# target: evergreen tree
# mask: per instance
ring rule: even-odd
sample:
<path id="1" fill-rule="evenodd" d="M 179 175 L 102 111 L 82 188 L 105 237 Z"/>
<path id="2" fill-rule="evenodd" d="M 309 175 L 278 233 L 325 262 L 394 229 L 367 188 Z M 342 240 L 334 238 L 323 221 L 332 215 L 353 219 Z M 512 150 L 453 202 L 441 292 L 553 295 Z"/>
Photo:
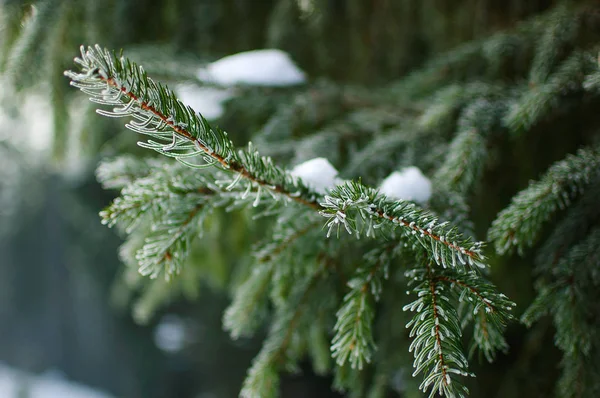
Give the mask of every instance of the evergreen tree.
<path id="1" fill-rule="evenodd" d="M 267 332 L 261 350 L 252 363 L 240 392 L 243 397 L 278 397 L 281 374 L 299 371 L 307 358 L 317 374 L 333 375 L 333 388 L 350 396 L 384 397 L 391 389 L 410 397 L 418 388 L 428 396 L 458 397 L 496 393 L 500 396 L 548 395 L 548 381 L 536 391 L 535 379 L 512 386 L 531 369 L 548 377 L 554 370 L 537 368 L 530 362 L 541 357 L 562 368 L 555 390 L 559 397 L 591 397 L 600 394 L 598 326 L 599 210 L 596 193 L 600 188 L 599 121 L 600 67 L 598 62 L 600 11 L 594 2 L 562 2 L 506 28 L 505 13 L 498 11 L 497 31 L 473 36 L 460 34 L 417 54 L 425 61 L 417 67 L 405 58 L 420 40 L 429 42 L 425 27 L 411 31 L 386 56 L 361 44 L 361 34 L 374 29 L 365 16 L 398 7 L 400 13 L 433 11 L 409 1 L 370 10 L 363 2 L 287 1 L 265 2 L 263 17 L 270 16 L 269 41 L 284 48 L 299 37 L 327 38 L 313 47 L 289 50 L 299 58 L 326 53 L 344 36 L 350 44 L 332 58 L 351 61 L 357 66 L 339 74 L 340 63 L 329 64 L 319 55 L 310 73 L 329 73 L 339 81 L 323 79 L 290 88 L 240 87 L 217 124 L 226 126 L 231 136 L 183 101 L 156 77 L 175 83 L 184 80 L 203 88 L 231 89 L 200 79 L 195 65 L 176 51 L 169 55 L 173 63 L 159 62 L 156 47 L 118 53 L 100 46 L 82 47 L 74 68 L 64 74 L 99 107 L 99 115 L 125 119 L 127 128 L 141 135 L 140 147 L 148 151 L 101 161 L 96 175 L 105 188 L 122 190 L 119 196 L 100 214 L 105 224 L 118 227 L 127 238 L 120 253 L 125 265 L 139 271 L 132 286 L 145 291 L 134 307 L 143 320 L 177 292 L 189 295 L 213 271 L 214 246 L 203 235 L 216 236 L 222 246 L 233 231 L 245 253 L 230 271 L 232 302 L 223 315 L 223 326 L 235 340 Z M 36 56 L 39 25 L 56 4 L 43 3 L 20 34 L 6 41 L 5 77 L 17 89 L 18 64 Z M 433 180 L 433 192 L 423 199 L 400 197 L 381 179 L 407 166 L 416 166 Z M 318 180 L 293 165 L 306 168 L 324 156 L 339 168 L 341 178 L 332 178 L 323 190 L 318 186 L 332 168 L 321 160 Z M 358 29 L 352 35 L 340 27 L 324 33 L 336 10 Z M 552 320 L 556 353 L 543 345 L 547 318 Z M 380 66 L 376 77 L 369 76 L 371 62 Z M 221 48 L 244 48 L 233 39 Z M 510 357 L 516 368 L 507 372 L 504 360 Z M 83 120 L 82 126 L 94 125 L 100 116 Z M 54 113 L 70 114 L 66 105 Z M 65 128 L 55 117 L 56 132 Z M 437 26 L 452 19 L 446 13 Z"/>

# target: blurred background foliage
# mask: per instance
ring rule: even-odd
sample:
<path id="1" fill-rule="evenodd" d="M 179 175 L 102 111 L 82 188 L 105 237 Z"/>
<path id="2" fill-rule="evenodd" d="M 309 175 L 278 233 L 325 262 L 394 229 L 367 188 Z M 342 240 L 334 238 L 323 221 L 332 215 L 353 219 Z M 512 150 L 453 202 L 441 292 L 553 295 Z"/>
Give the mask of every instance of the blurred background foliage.
<path id="1" fill-rule="evenodd" d="M 264 235 L 261 223 L 252 222 L 243 215 L 222 213 L 211 219 L 210 231 L 194 249 L 184 276 L 169 284 L 161 279 L 143 283 L 134 268 L 121 266 L 118 256 L 119 237 L 100 224 L 97 214 L 115 196 L 97 185 L 93 171 L 100 159 L 125 153 L 148 154 L 134 145 L 138 138 L 112 119 L 96 117 L 93 106 L 69 85 L 62 72 L 70 67 L 79 45 L 98 43 L 108 48 L 124 49 L 127 55 L 143 65 L 153 77 L 170 82 L 187 81 L 198 85 L 196 71 L 201 64 L 244 50 L 280 47 L 310 76 L 309 84 L 293 88 L 238 88 L 240 95 L 230 101 L 218 123 L 240 145 L 252 138 L 262 153 L 291 164 L 324 155 L 348 178 L 360 177 L 372 184 L 401 165 L 415 165 L 430 173 L 440 162 L 460 111 L 471 97 L 491 88 L 462 84 L 473 76 L 520 90 L 535 82 L 536 76 L 527 76 L 544 19 L 558 2 L 547 0 L 124 0 L 54 0 L 38 1 L 0 0 L 0 361 L 35 372 L 58 368 L 70 378 L 128 397 L 234 397 L 260 341 L 232 342 L 221 329 L 221 317 L 228 300 L 226 290 L 239 279 L 241 254 Z M 488 224 L 513 195 L 550 164 L 589 140 L 589 131 L 598 126 L 597 99 L 593 98 L 575 112 L 533 126 L 533 132 L 515 145 L 503 136 L 493 139 L 495 168 L 489 168 L 473 198 L 472 218 L 476 236 L 484 237 Z M 527 333 L 523 326 L 512 325 L 508 332 L 510 355 L 500 357 L 495 365 L 480 365 L 474 396 L 551 396 L 559 354 L 553 345 L 550 321 L 544 320 Z M 494 279 L 504 293 L 524 307 L 533 299 L 530 259 L 511 258 L 494 264 Z M 283 397 L 332 396 L 328 380 L 311 376 L 307 366 L 307 375 L 288 377 L 283 386 Z M 563 30 L 555 35 L 568 51 L 597 34 L 598 11 L 582 18 L 590 29 L 572 39 Z M 183 347 L 157 347 L 157 334 L 175 324 L 186 330 Z M 412 101 L 416 94 L 435 93 L 439 103 Z M 578 11 L 593 1 L 571 1 L 565 7 Z M 406 378 L 399 376 L 394 391 L 407 392 Z M 540 14 L 540 20 L 521 29 L 519 22 Z M 398 349 L 399 362 L 411 363 L 408 352 Z M 451 96 L 453 107 L 443 108 Z M 386 322 L 395 320 L 391 311 Z"/>

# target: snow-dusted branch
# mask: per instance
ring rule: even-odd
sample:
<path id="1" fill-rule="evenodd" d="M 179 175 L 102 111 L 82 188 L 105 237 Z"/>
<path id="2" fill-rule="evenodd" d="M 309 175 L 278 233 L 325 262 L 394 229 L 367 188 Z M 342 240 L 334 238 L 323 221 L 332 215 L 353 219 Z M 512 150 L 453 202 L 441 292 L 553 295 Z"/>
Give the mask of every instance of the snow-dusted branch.
<path id="1" fill-rule="evenodd" d="M 243 178 L 258 191 L 257 196 L 263 190 L 282 196 L 315 209 L 319 208 L 315 194 L 302 184 L 301 180 L 293 177 L 283 169 L 273 164 L 270 158 L 260 156 L 251 146 L 246 150 L 235 151 L 234 145 L 225 132 L 212 126 L 200 115 L 177 99 L 174 93 L 161 84 L 153 81 L 141 67 L 123 57 L 118 57 L 110 51 L 97 47 L 81 48 L 81 57 L 74 60 L 82 67 L 80 72 L 68 71 L 64 73 L 72 80 L 71 84 L 91 96 L 91 100 L 102 105 L 114 106 L 113 111 L 97 110 L 100 114 L 110 117 L 129 117 L 134 119 L 125 126 L 138 133 L 150 136 L 152 139 L 139 145 L 175 158 L 191 167 L 206 167 L 215 166 L 234 174 L 228 185 L 234 186 Z M 190 163 L 189 159 L 203 159 L 203 164 Z"/>
<path id="2" fill-rule="evenodd" d="M 434 215 L 410 202 L 401 200 L 397 201 L 392 201 L 377 191 L 356 182 L 347 182 L 336 187 L 325 199 L 321 204 L 324 209 L 320 213 L 329 220 L 326 225 L 329 229 L 328 236 L 335 230 L 339 231 L 342 227 L 350 234 L 374 236 L 377 230 L 388 231 L 400 228 L 404 238 L 418 246 L 422 246 L 439 266 L 456 268 L 485 267 L 485 258 L 482 252 L 483 243 L 464 238 L 455 228 L 451 227 L 445 222 L 439 222 Z"/>

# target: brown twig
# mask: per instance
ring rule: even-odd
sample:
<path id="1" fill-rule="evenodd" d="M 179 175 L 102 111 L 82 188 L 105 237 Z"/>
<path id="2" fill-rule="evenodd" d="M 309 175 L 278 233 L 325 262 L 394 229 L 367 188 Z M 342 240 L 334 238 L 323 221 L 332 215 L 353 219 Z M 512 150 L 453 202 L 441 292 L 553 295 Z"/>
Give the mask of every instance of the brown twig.
<path id="1" fill-rule="evenodd" d="M 308 200 L 293 194 L 285 190 L 283 186 L 270 183 L 253 175 L 243 165 L 238 162 L 230 162 L 222 156 L 212 151 L 185 129 L 177 125 L 170 119 L 153 106 L 142 100 L 136 95 L 129 91 L 124 87 L 120 87 L 113 78 L 107 78 L 99 77 L 109 85 L 119 90 L 131 99 L 139 103 L 141 109 L 149 111 L 159 118 L 174 131 L 179 135 L 192 142 L 202 151 L 220 164 L 226 169 L 239 173 L 245 178 L 270 190 L 285 196 L 294 201 L 318 210 L 323 209 L 316 200 Z"/>

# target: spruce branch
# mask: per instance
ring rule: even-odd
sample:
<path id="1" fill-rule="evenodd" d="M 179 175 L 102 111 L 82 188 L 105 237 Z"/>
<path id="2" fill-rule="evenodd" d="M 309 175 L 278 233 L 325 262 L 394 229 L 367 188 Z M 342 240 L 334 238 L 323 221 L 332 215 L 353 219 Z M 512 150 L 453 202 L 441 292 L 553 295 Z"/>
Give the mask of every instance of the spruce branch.
<path id="1" fill-rule="evenodd" d="M 467 84 L 452 84 L 437 91 L 429 101 L 429 105 L 425 111 L 418 119 L 418 123 L 419 127 L 429 130 L 439 130 L 443 129 L 445 125 L 453 124 L 456 117 L 456 113 L 475 98 L 482 98 L 496 96 L 502 92 L 502 87 L 497 85 L 477 81 Z"/>
<path id="2" fill-rule="evenodd" d="M 538 85 L 542 84 L 547 80 L 553 69 L 559 62 L 573 45 L 575 39 L 581 22 L 579 17 L 572 11 L 574 10 L 563 2 L 550 12 L 547 21 L 547 27 L 544 33 L 540 36 L 535 55 L 532 64 L 529 77 L 529 81 L 531 85 Z"/>
<path id="3" fill-rule="evenodd" d="M 290 370 L 296 369 L 294 358 L 288 358 L 288 348 L 299 324 L 306 308 L 308 298 L 322 276 L 323 267 L 318 267 L 314 273 L 295 286 L 293 296 L 285 310 L 280 311 L 274 322 L 261 350 L 253 362 L 243 383 L 240 397 L 247 398 L 261 397 L 274 398 L 278 396 L 279 378 L 278 372 L 283 368 Z"/>
<path id="4" fill-rule="evenodd" d="M 409 99 L 420 96 L 424 94 L 428 94 L 448 81 L 455 80 L 461 80 L 466 71 L 480 71 L 484 61 L 481 52 L 484 41 L 479 40 L 466 43 L 429 61 L 424 67 L 412 73 L 405 77 L 392 87 L 392 92 L 396 93 L 403 98 Z"/>
<path id="5" fill-rule="evenodd" d="M 598 264 L 600 264 L 600 227 L 595 227 L 581 242 L 575 245 L 554 265 L 553 269 L 538 280 L 536 288 L 538 295 L 522 317 L 522 321 L 529 326 L 547 314 L 552 316 L 556 330 L 555 343 L 564 354 L 561 364 L 563 371 L 557 386 L 562 397 L 578 397 L 593 396 L 600 390 L 600 386 L 597 380 L 600 373 L 598 334 L 599 326 L 598 317 L 600 313 L 598 306 L 598 287 L 600 280 L 598 273 Z"/>
<path id="6" fill-rule="evenodd" d="M 319 208 L 315 195 L 298 179 L 293 177 L 283 169 L 275 166 L 270 158 L 262 157 L 250 145 L 248 149 L 236 151 L 232 142 L 224 131 L 213 127 L 200 115 L 177 99 L 174 93 L 165 86 L 150 79 L 143 68 L 124 57 L 120 57 L 98 46 L 85 48 L 81 46 L 81 57 L 74 60 L 81 68 L 80 72 L 68 71 L 64 74 L 72 80 L 71 84 L 90 96 L 92 101 L 103 105 L 114 106 L 113 111 L 97 110 L 99 114 L 110 117 L 128 117 L 135 119 L 125 125 L 131 130 L 152 137 L 146 142 L 139 142 L 140 146 L 154 150 L 164 155 L 172 157 L 191 167 L 216 167 L 234 174 L 228 183 L 228 187 L 235 186 L 242 178 L 257 190 L 256 195 L 258 202 L 262 189 L 272 193 L 274 197 L 281 196 L 315 209 Z M 186 159 L 199 158 L 203 160 L 203 164 L 191 163 Z"/>
<path id="7" fill-rule="evenodd" d="M 403 98 L 410 99 L 428 94 L 449 82 L 466 81 L 475 78 L 485 77 L 498 78 L 497 73 L 490 76 L 490 72 L 501 72 L 502 68 L 498 67 L 504 62 L 513 63 L 521 57 L 529 57 L 530 48 L 529 43 L 539 38 L 556 18 L 556 12 L 553 8 L 548 11 L 523 21 L 510 31 L 490 36 L 489 38 L 470 41 L 451 50 L 443 53 L 428 61 L 424 66 L 405 77 L 392 87 L 392 92 Z"/>
<path id="8" fill-rule="evenodd" d="M 510 253 L 516 248 L 519 254 L 523 254 L 524 250 L 536 243 L 546 221 L 558 211 L 569 205 L 573 199 L 585 190 L 588 184 L 600 174 L 600 154 L 597 148 L 586 148 L 578 151 L 576 155 L 568 155 L 564 160 L 554 163 L 540 180 L 532 183 L 525 189 L 516 195 L 509 206 L 500 212 L 488 232 L 489 240 L 493 242 L 497 253 L 502 254 Z"/>
<path id="9" fill-rule="evenodd" d="M 393 161 L 394 154 L 402 153 L 419 139 L 423 138 L 423 131 L 418 129 L 412 122 L 407 120 L 402 129 L 394 129 L 383 134 L 375 136 L 373 140 L 355 154 L 352 161 L 346 167 L 343 172 L 344 175 L 353 176 L 364 176 L 365 170 L 382 168 L 386 169 L 390 167 Z"/>
<path id="10" fill-rule="evenodd" d="M 507 352 L 508 346 L 504 338 L 503 333 L 507 323 L 513 319 L 511 312 L 516 304 L 510 301 L 504 294 L 498 293 L 494 285 L 486 281 L 479 275 L 473 272 L 459 274 L 446 270 L 436 277 L 437 280 L 447 283 L 451 290 L 459 290 L 458 298 L 459 310 L 462 320 L 463 326 L 470 322 L 474 323 L 473 343 L 471 353 L 476 349 L 480 349 L 489 362 L 493 362 L 497 351 Z"/>
<path id="11" fill-rule="evenodd" d="M 324 311 L 320 311 L 312 323 L 309 328 L 309 336 L 307 340 L 307 350 L 312 360 L 312 366 L 314 371 L 317 375 L 324 376 L 330 374 L 332 366 L 329 333 L 331 326 L 328 321 L 328 314 Z"/>
<path id="12" fill-rule="evenodd" d="M 251 336 L 264 319 L 266 313 L 269 294 L 269 288 L 271 288 L 271 294 L 290 287 L 280 279 L 282 257 L 290 247 L 304 244 L 300 239 L 310 232 L 315 230 L 318 224 L 313 217 L 299 217 L 296 211 L 294 214 L 280 217 L 270 241 L 254 253 L 255 261 L 250 276 L 237 288 L 232 302 L 226 310 L 223 317 L 223 326 L 230 334 L 232 338 L 247 337 Z M 280 299 L 275 301 L 278 304 L 286 302 L 285 300 Z"/>
<path id="13" fill-rule="evenodd" d="M 163 167 L 164 163 L 160 160 L 153 158 L 139 159 L 132 156 L 124 155 L 111 160 L 102 160 L 96 170 L 96 176 L 98 180 L 102 185 L 104 189 L 121 189 L 133 183 L 139 178 L 146 177 L 154 170 Z"/>
<path id="14" fill-rule="evenodd" d="M 382 279 L 387 279 L 390 257 L 395 245 L 391 245 L 386 248 L 373 250 L 365 255 L 365 264 L 356 271 L 355 277 L 347 283 L 350 290 L 344 298 L 344 303 L 337 313 L 337 320 L 334 330 L 335 334 L 331 346 L 332 355 L 338 366 L 344 366 L 348 360 L 352 368 L 362 370 L 365 364 L 371 362 L 372 355 L 376 348 L 372 332 L 372 325 L 375 313 L 374 302 L 379 300 L 382 289 Z"/>
<path id="15" fill-rule="evenodd" d="M 535 261 L 536 265 L 535 272 L 540 276 L 544 277 L 544 274 L 554 269 L 563 256 L 567 253 L 572 246 L 586 237 L 591 228 L 600 221 L 600 206 L 598 206 L 598 197 L 600 197 L 600 178 L 596 178 L 577 201 L 568 207 L 567 212 L 560 222 L 556 224 L 551 234 L 537 252 Z"/>
<path id="16" fill-rule="evenodd" d="M 597 69 L 586 76 L 583 82 L 583 88 L 587 91 L 597 94 L 600 92 L 600 66 L 599 64 Z"/>
<path id="17" fill-rule="evenodd" d="M 522 95 L 511 106 L 509 111 L 504 118 L 504 125 L 516 134 L 526 131 L 546 117 L 554 110 L 559 108 L 562 100 L 568 93 L 576 92 L 582 90 L 585 76 L 593 70 L 594 63 L 587 53 L 580 51 L 575 51 L 557 67 L 556 71 L 552 73 L 544 83 L 524 90 Z"/>
<path id="18" fill-rule="evenodd" d="M 467 359 L 460 347 L 461 329 L 456 300 L 450 300 L 454 291 L 462 291 L 455 299 L 472 302 L 471 310 L 475 315 L 475 343 L 489 359 L 505 344 L 501 334 L 506 320 L 507 299 L 494 293 L 494 287 L 481 278 L 478 268 L 486 268 L 482 242 L 474 242 L 434 215 L 410 202 L 390 200 L 376 190 L 354 181 L 339 185 L 324 196 L 312 192 L 303 182 L 258 153 L 250 144 L 248 149 L 236 150 L 225 132 L 211 125 L 191 108 L 180 102 L 170 90 L 149 78 L 144 69 L 97 46 L 84 49 L 76 62 L 81 67 L 79 72 L 66 72 L 72 84 L 91 96 L 91 100 L 113 109 L 97 111 L 103 116 L 132 118 L 125 127 L 151 138 L 139 145 L 180 161 L 176 166 L 152 161 L 138 163 L 124 159 L 102 166 L 98 173 L 105 186 L 123 188 L 122 194 L 102 215 L 106 224 L 124 227 L 132 239 L 143 238 L 143 242 L 135 257 L 141 272 L 156 276 L 164 271 L 167 276 L 179 270 L 188 253 L 190 241 L 202 232 L 201 221 L 212 209 L 225 206 L 230 209 L 252 203 L 257 206 L 265 196 L 278 218 L 271 241 L 256 252 L 251 274 L 237 291 L 233 302 L 224 315 L 224 325 L 234 338 L 251 335 L 261 323 L 271 301 L 274 321 L 261 351 L 255 359 L 242 388 L 242 397 L 277 396 L 280 370 L 296 370 L 300 354 L 309 346 L 297 333 L 300 327 L 324 340 L 325 326 L 305 328 L 304 315 L 324 267 L 310 267 L 319 252 L 327 259 L 332 252 L 324 250 L 318 226 L 325 217 L 329 235 L 343 227 L 352 235 L 373 237 L 377 234 L 395 241 L 390 252 L 377 250 L 368 254 L 348 284 L 349 290 L 338 312 L 331 350 L 337 362 L 337 385 L 346 388 L 364 378 L 356 372 L 369 362 L 376 348 L 372 330 L 375 304 L 379 298 L 392 253 L 398 246 L 410 254 L 425 252 L 430 264 L 408 272 L 414 279 L 411 285 L 420 298 L 407 308 L 418 312 L 410 323 L 416 371 L 425 375 L 421 390 L 451 396 L 464 396 L 468 391 L 456 377 L 467 375 Z M 498 116 L 489 119 L 477 117 L 496 105 L 483 99 L 465 108 L 462 129 L 476 132 L 483 138 L 495 126 Z M 419 132 L 436 130 L 432 126 L 465 105 L 471 95 L 463 93 L 453 104 L 425 118 Z M 471 92 L 487 98 L 496 92 L 486 85 L 473 84 Z M 479 172 L 462 170 L 466 188 L 472 185 Z M 322 340 L 310 349 L 316 359 L 322 357 L 324 345 Z M 296 202 L 303 206 L 279 207 L 282 202 Z M 329 362 L 320 358 L 321 370 L 329 369 Z M 151 232 L 140 228 L 140 224 L 153 226 Z M 416 134 L 400 145 L 422 136 Z M 157 174 L 143 169 L 163 170 Z M 365 388 L 351 387 L 356 392 Z"/>
<path id="19" fill-rule="evenodd" d="M 339 230 L 343 227 L 349 234 L 362 235 L 374 237 L 377 230 L 388 233 L 400 228 L 404 239 L 416 247 L 423 247 L 439 266 L 445 268 L 450 267 L 464 269 L 474 267 L 486 268 L 485 258 L 482 252 L 483 242 L 472 242 L 469 238 L 465 239 L 455 228 L 449 227 L 447 222 L 440 223 L 434 215 L 410 202 L 401 200 L 393 202 L 377 191 L 356 182 L 348 182 L 338 186 L 327 195 L 321 205 L 324 209 L 320 213 L 327 218 L 328 236 L 335 230 L 339 235 Z"/>
<path id="20" fill-rule="evenodd" d="M 200 204 L 194 204 L 185 209 L 180 209 L 176 212 L 167 212 L 168 221 L 153 225 L 153 235 L 146 238 L 145 245 L 140 249 L 136 255 L 139 265 L 139 272 L 143 275 L 148 275 L 152 278 L 156 278 L 164 269 L 166 279 L 170 275 L 176 273 L 181 269 L 183 262 L 187 257 L 189 244 L 197 230 L 197 225 L 201 223 L 206 215 L 210 208 Z"/>
<path id="21" fill-rule="evenodd" d="M 501 116 L 505 111 L 504 103 L 499 101 L 492 101 L 485 98 L 481 98 L 474 101 L 464 109 L 458 121 L 457 133 L 451 144 L 445 161 L 436 173 L 435 179 L 440 183 L 447 185 L 451 189 L 455 190 L 464 195 L 470 192 L 482 173 L 484 164 L 487 158 L 487 138 L 494 128 L 498 127 Z"/>
<path id="22" fill-rule="evenodd" d="M 587 356 L 597 340 L 597 314 L 588 314 L 590 306 L 585 305 L 598 299 L 597 287 L 600 282 L 600 275 L 597 270 L 600 262 L 600 227 L 595 227 L 582 242 L 572 247 L 569 251 L 556 265 L 548 282 L 540 280 L 537 287 L 539 294 L 534 302 L 521 318 L 529 326 L 545 314 L 552 313 L 557 331 L 555 339 L 557 346 L 567 354 L 573 354 L 582 353 Z"/>
<path id="23" fill-rule="evenodd" d="M 440 220 L 447 221 L 452 225 L 456 226 L 463 236 L 471 237 L 475 237 L 474 229 L 474 225 L 470 218 L 470 207 L 464 194 L 462 194 L 440 182 L 435 184 L 433 193 L 429 204 L 431 209 L 437 214 L 439 214 Z"/>
<path id="24" fill-rule="evenodd" d="M 158 141 L 151 140 L 140 144 L 191 165 L 185 159 L 200 155 L 207 165 L 212 165 L 236 174 L 227 187 L 235 186 L 239 179 L 244 178 L 253 186 L 257 186 L 256 199 L 260 198 L 261 188 L 316 209 L 322 209 L 314 195 L 297 179 L 293 178 L 284 170 L 274 165 L 270 158 L 261 157 L 252 147 L 247 151 L 233 151 L 233 144 L 222 130 L 212 128 L 205 119 L 183 104 L 165 87 L 149 78 L 143 69 L 125 58 L 117 56 L 97 46 L 95 48 L 81 49 L 82 55 L 75 60 L 81 67 L 81 73 L 69 71 L 65 73 L 72 80 L 72 84 L 92 96 L 92 100 L 101 104 L 117 106 L 112 112 L 98 110 L 102 115 L 118 117 L 131 117 L 136 120 L 125 125 L 136 132 L 149 135 Z M 481 265 L 483 258 L 480 252 L 481 243 L 469 244 L 469 248 L 460 247 L 452 240 L 459 237 L 455 230 L 449 230 L 442 224 L 436 224 L 436 218 L 423 213 L 405 202 L 399 202 L 400 206 L 394 206 L 395 217 L 388 217 L 385 209 L 392 210 L 390 203 L 385 207 L 374 210 L 369 207 L 372 219 L 377 217 L 411 229 L 416 234 L 426 237 L 438 263 L 442 265 L 459 263 Z M 330 214 L 332 208 L 326 199 L 324 214 Z M 444 235 L 435 233 L 433 229 L 448 233 Z M 417 222 L 426 223 L 427 227 L 420 227 Z M 336 222 L 328 222 L 331 229 Z M 400 211 L 407 210 L 406 218 Z M 440 247 L 440 255 L 436 252 Z M 171 141 L 168 145 L 162 143 Z"/>
<path id="25" fill-rule="evenodd" d="M 566 398 L 577 398 L 594 397 L 600 395 L 600 381 L 599 377 L 600 371 L 600 350 L 596 347 L 594 352 L 590 353 L 584 360 L 581 353 L 574 353 L 573 355 L 565 354 L 560 364 L 562 371 L 557 387 L 557 395 Z"/>
<path id="26" fill-rule="evenodd" d="M 199 280 L 203 278 L 218 278 L 219 268 L 215 268 L 207 274 L 207 270 L 190 263 L 189 258 L 194 255 L 192 243 L 202 235 L 204 228 L 203 221 L 213 210 L 220 199 L 216 191 L 209 188 L 205 180 L 206 172 L 201 173 L 177 163 L 164 163 L 158 160 L 156 167 L 144 170 L 124 168 L 120 174 L 116 167 L 110 175 L 121 181 L 123 176 L 131 177 L 130 170 L 146 175 L 126 186 L 110 206 L 101 213 L 106 224 L 119 227 L 127 236 L 125 243 L 121 246 L 119 254 L 122 262 L 133 269 L 144 270 L 143 274 L 130 272 L 126 277 L 125 289 L 132 290 L 139 289 L 142 283 L 159 286 L 161 284 L 154 281 L 142 282 L 140 275 L 149 274 L 153 276 L 163 273 L 169 284 L 155 292 L 144 293 L 133 306 L 136 319 L 144 322 L 157 307 L 175 292 L 179 290 L 189 298 L 196 297 Z M 111 167 L 130 163 L 117 161 L 109 162 Z M 139 160 L 137 166 L 148 165 L 147 160 Z M 156 298 L 145 297 L 156 293 Z M 174 274 L 178 274 L 178 278 L 170 278 Z"/>
<path id="27" fill-rule="evenodd" d="M 303 212 L 295 212 L 280 218 L 278 221 L 279 228 L 274 233 L 270 242 L 264 245 L 262 249 L 256 254 L 259 262 L 268 262 L 273 260 L 279 256 L 291 246 L 298 243 L 297 241 L 320 225 L 320 221 Z"/>
<path id="28" fill-rule="evenodd" d="M 237 288 L 232 302 L 226 310 L 223 317 L 223 328 L 227 331 L 233 339 L 237 339 L 241 337 L 251 337 L 256 329 L 262 322 L 267 311 L 268 287 L 271 281 L 275 266 L 274 262 L 268 262 L 253 268 L 251 274 L 242 285 Z"/>
<path id="29" fill-rule="evenodd" d="M 132 234 L 145 220 L 152 220 L 152 229 L 144 238 L 144 244 L 137 252 L 135 257 L 141 274 L 154 278 L 164 271 L 166 278 L 179 271 L 188 254 L 188 246 L 191 240 L 201 232 L 200 225 L 205 217 L 212 211 L 215 191 L 209 188 L 205 176 L 177 165 L 165 166 L 161 169 L 155 170 L 154 174 L 139 179 L 122 189 L 121 196 L 117 197 L 110 206 L 101 212 L 102 222 L 110 227 L 117 225 L 128 234 Z"/>
<path id="30" fill-rule="evenodd" d="M 409 285 L 418 298 L 411 303 L 403 307 L 404 311 L 416 312 L 414 316 L 406 326 L 410 331 L 410 336 L 413 340 L 408 350 L 414 354 L 414 371 L 413 376 L 423 372 L 424 379 L 419 388 L 424 392 L 430 391 L 429 398 L 433 397 L 437 394 L 450 397 L 464 397 L 468 394 L 468 390 L 456 377 L 461 376 L 475 376 L 468 372 L 468 361 L 460 346 L 460 342 L 462 334 L 459 317 L 455 309 L 448 301 L 444 291 L 446 287 L 440 280 L 430 265 L 407 271 L 406 276 L 410 279 Z"/>
<path id="31" fill-rule="evenodd" d="M 269 294 L 271 302 L 276 309 L 286 308 L 298 280 L 302 280 L 314 272 L 312 265 L 325 260 L 329 266 L 329 257 L 324 255 L 325 246 L 323 245 L 322 234 L 318 215 L 303 208 L 296 209 L 290 208 L 278 217 L 276 226 L 271 237 L 271 241 L 265 242 L 256 253 L 258 261 L 274 262 L 276 265 L 273 272 Z"/>

